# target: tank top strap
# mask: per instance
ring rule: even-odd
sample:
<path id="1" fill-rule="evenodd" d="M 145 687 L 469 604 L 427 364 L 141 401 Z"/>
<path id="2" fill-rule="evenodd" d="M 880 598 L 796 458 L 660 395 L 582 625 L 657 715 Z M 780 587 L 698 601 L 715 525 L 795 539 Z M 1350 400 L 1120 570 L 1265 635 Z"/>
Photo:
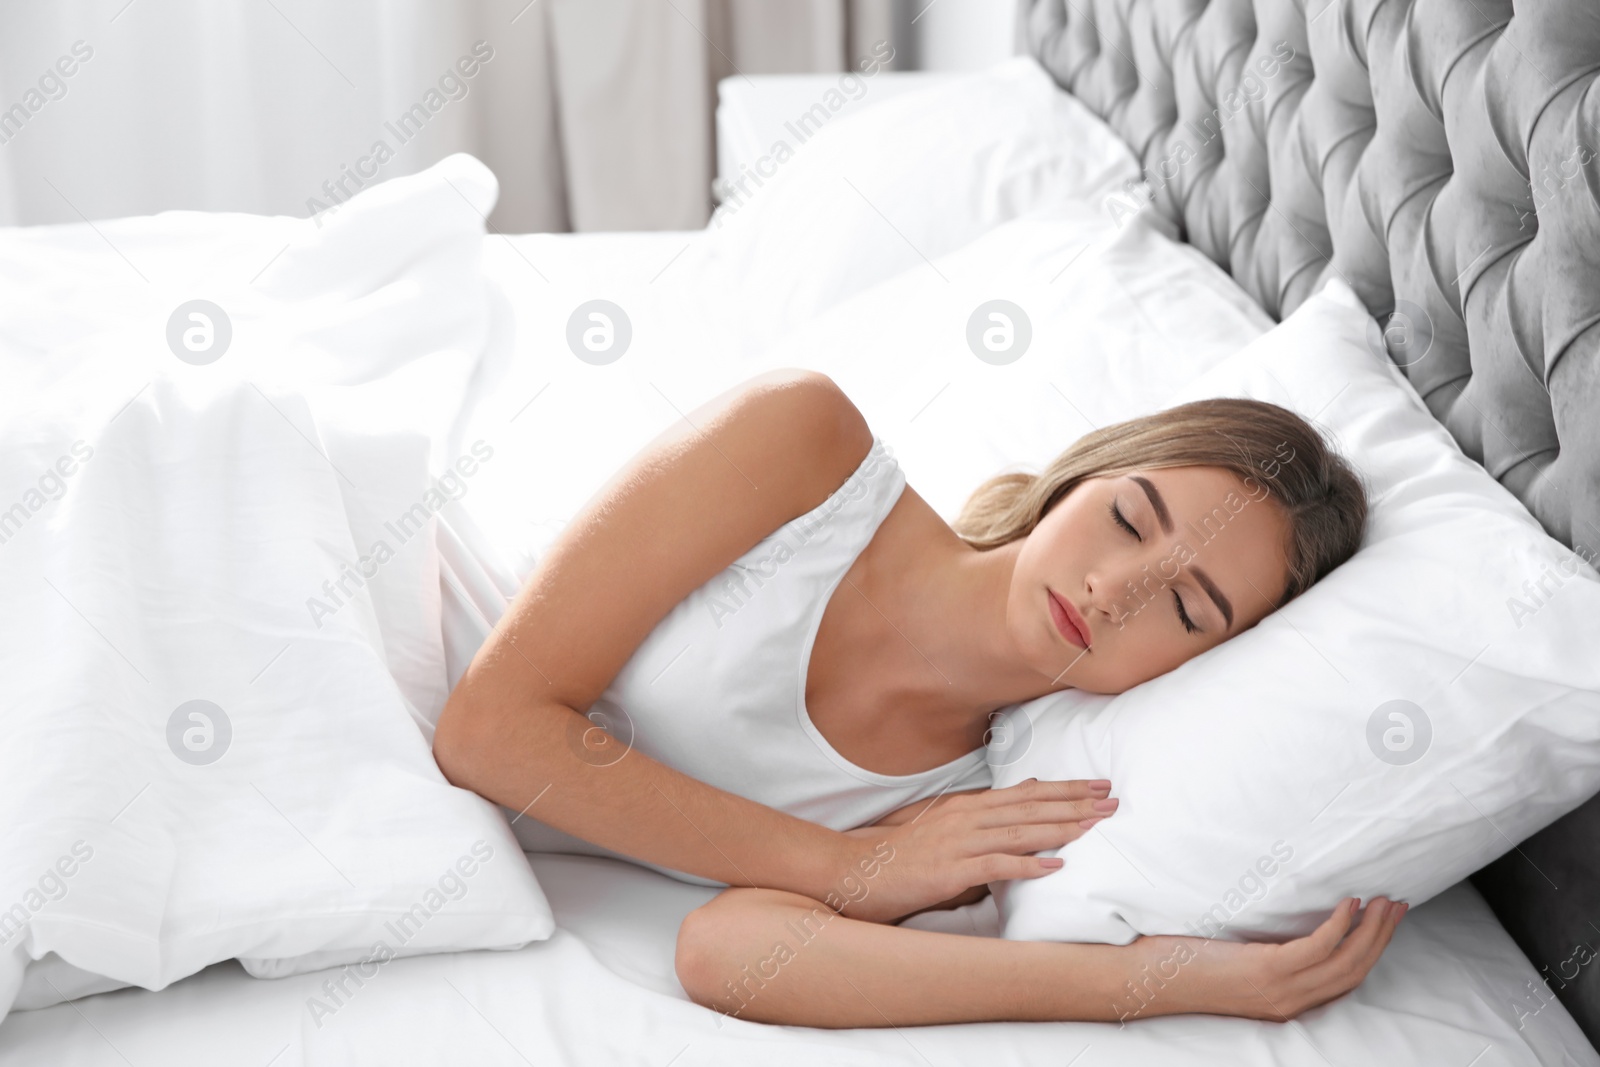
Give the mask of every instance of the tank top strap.
<path id="1" fill-rule="evenodd" d="M 870 449 L 858 466 L 828 498 L 811 510 L 783 525 L 771 536 L 799 553 L 826 560 L 817 575 L 825 579 L 847 570 L 865 547 L 902 493 L 907 481 L 895 457 L 880 437 L 874 435 Z"/>

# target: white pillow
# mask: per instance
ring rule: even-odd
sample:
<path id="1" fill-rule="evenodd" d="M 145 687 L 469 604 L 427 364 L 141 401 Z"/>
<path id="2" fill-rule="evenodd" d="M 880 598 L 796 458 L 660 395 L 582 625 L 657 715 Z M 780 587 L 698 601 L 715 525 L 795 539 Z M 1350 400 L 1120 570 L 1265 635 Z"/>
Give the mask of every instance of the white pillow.
<path id="1" fill-rule="evenodd" d="M 1046 206 L 1000 226 L 936 262 L 942 277 L 918 267 L 850 298 L 757 358 L 743 361 L 741 377 L 769 367 L 802 366 L 825 372 L 844 389 L 893 451 L 915 490 L 946 518 L 952 520 L 975 486 L 1011 463 L 1046 463 L 1074 439 L 1093 428 L 1151 409 L 1173 388 L 1198 376 L 1271 328 L 1272 320 L 1218 267 L 1192 246 L 1172 241 L 1145 211 L 1118 227 L 1097 202 L 1068 201 Z M 1010 330 L 1010 351 L 985 350 L 982 333 L 992 329 Z"/>
<path id="2" fill-rule="evenodd" d="M 1249 396 L 1281 404 L 1321 423 L 1367 482 L 1372 507 L 1365 544 L 1353 558 L 1259 625 L 1156 679 L 1114 697 L 1068 691 L 1025 704 L 996 763 L 996 787 L 1030 778 L 1108 778 L 1122 803 L 1117 813 L 1059 852 L 1066 866 L 1043 879 L 995 884 L 1006 938 L 1124 943 L 1141 934 L 1197 934 L 1230 938 L 1285 938 L 1309 932 L 1346 894 L 1425 902 L 1600 790 L 1600 578 L 1583 558 L 1548 536 L 1520 502 L 1463 453 L 1391 362 L 1368 348 L 1369 317 L 1349 287 L 1336 279 L 1271 332 L 1166 400 L 1162 407 L 1209 396 Z"/>
<path id="3" fill-rule="evenodd" d="M 1171 241 L 1143 212 L 1119 228 L 1096 204 L 1065 200 L 1010 221 L 936 262 L 946 280 L 917 267 L 853 296 L 754 358 L 715 364 L 680 340 L 694 327 L 680 318 L 655 321 L 637 337 L 659 339 L 646 358 L 625 358 L 606 367 L 604 377 L 574 373 L 553 359 L 523 365 L 539 372 L 498 391 L 477 415 L 469 436 L 495 436 L 497 452 L 463 506 L 522 580 L 597 486 L 657 433 L 665 421 L 770 367 L 806 367 L 829 374 L 844 389 L 893 451 L 914 489 L 944 516 L 952 518 L 975 486 L 1011 461 L 1045 462 L 1088 429 L 1156 407 L 1167 391 L 1230 356 L 1274 323 L 1222 270 L 1192 246 Z M 978 310 L 998 298 L 1014 305 L 1017 359 L 999 365 L 980 358 L 969 345 L 968 328 Z M 495 435 L 550 379 L 561 403 L 541 408 L 539 419 L 517 419 L 515 435 Z M 474 650 L 487 634 L 488 622 L 478 621 L 453 644 Z M 748 318 L 740 300 L 721 305 L 729 317 Z"/>
<path id="4" fill-rule="evenodd" d="M 836 118 L 805 139 L 772 146 L 770 176 L 718 210 L 705 233 L 666 278 L 720 287 L 740 301 L 759 300 L 759 314 L 744 308 L 746 333 L 736 344 L 740 351 L 758 350 L 841 299 L 913 266 L 937 277 L 925 262 L 957 249 L 994 226 L 1046 204 L 1074 199 L 1100 204 L 1106 194 L 1139 176 L 1139 167 L 1125 144 L 1086 107 L 1062 91 L 1031 56 L 1018 56 L 985 69 L 897 96 L 865 110 Z"/>

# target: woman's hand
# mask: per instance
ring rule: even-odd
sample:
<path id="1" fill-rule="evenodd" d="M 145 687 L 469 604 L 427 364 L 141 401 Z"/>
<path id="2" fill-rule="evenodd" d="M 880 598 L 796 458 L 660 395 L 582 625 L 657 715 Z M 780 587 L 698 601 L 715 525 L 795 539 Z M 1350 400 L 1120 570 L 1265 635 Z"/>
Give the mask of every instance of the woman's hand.
<path id="1" fill-rule="evenodd" d="M 1129 997 L 1125 1019 L 1177 1012 L 1199 1012 L 1281 1022 L 1338 997 L 1359 985 L 1376 963 L 1409 905 L 1379 897 L 1370 899 L 1360 922 L 1352 927 L 1359 900 L 1350 897 L 1340 903 L 1328 919 L 1307 936 L 1281 944 L 1242 943 L 1175 936 L 1139 937 L 1131 946 L 1144 949 L 1148 957 L 1145 969 L 1159 980 L 1145 985 L 1152 993 L 1150 1001 Z M 1171 997 L 1162 1002 L 1169 982 L 1174 982 Z"/>
<path id="2" fill-rule="evenodd" d="M 1058 848 L 1080 837 L 1091 825 L 1114 812 L 1118 802 L 1109 798 L 1109 781 L 1029 780 L 1010 787 L 948 794 L 899 809 L 876 824 L 845 832 L 861 841 L 860 855 L 839 889 L 840 913 L 858 919 L 886 924 L 923 910 L 973 899 L 968 891 L 994 881 L 1041 877 L 1062 867 L 1061 859 L 1033 857 L 1034 852 Z"/>

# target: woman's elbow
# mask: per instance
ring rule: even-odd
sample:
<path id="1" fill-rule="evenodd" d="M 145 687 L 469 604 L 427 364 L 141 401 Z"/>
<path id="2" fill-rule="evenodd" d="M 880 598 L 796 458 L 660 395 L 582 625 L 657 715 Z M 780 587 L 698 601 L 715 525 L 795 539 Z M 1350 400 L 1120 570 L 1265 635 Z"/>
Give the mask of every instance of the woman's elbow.
<path id="1" fill-rule="evenodd" d="M 769 1021 L 754 1002 L 756 993 L 768 987 L 772 974 L 760 975 L 764 953 L 770 953 L 775 933 L 792 911 L 805 912 L 797 903 L 805 898 L 780 890 L 736 887 L 728 889 L 687 916 L 679 927 L 674 966 L 683 991 L 697 1004 L 752 1021 Z"/>
<path id="2" fill-rule="evenodd" d="M 473 710 L 459 687 L 450 696 L 436 723 L 432 743 L 433 756 L 445 778 L 453 785 L 464 788 L 471 788 L 480 762 L 478 755 L 482 750 L 479 738 L 483 731 L 482 717 Z"/>
<path id="3" fill-rule="evenodd" d="M 777 981 L 780 970 L 797 958 L 799 944 L 789 945 L 800 930 L 809 939 L 820 935 L 835 915 L 825 904 L 786 890 L 736 887 L 719 892 L 712 901 L 690 912 L 678 929 L 678 941 L 674 964 L 680 985 L 694 1003 L 751 1022 L 782 1022 L 794 1025 L 827 1025 L 811 1004 L 806 982 L 791 976 L 789 981 Z"/>
<path id="4" fill-rule="evenodd" d="M 725 914 L 728 909 L 718 906 L 726 892 L 686 916 L 679 928 L 676 944 L 674 965 L 677 977 L 685 992 L 695 1003 L 720 1010 L 727 1010 L 718 996 L 718 979 L 728 962 Z"/>

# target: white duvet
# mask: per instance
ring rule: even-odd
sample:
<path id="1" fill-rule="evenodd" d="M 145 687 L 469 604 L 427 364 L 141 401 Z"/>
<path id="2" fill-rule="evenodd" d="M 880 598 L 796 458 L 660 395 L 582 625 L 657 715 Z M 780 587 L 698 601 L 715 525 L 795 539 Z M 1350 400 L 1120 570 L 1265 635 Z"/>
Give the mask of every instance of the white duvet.
<path id="1" fill-rule="evenodd" d="M 346 211 L 329 226 L 261 219 L 263 235 L 285 246 L 253 278 L 217 276 L 186 247 L 136 263 L 38 246 L 27 277 L 6 279 L 12 303 L 0 340 L 11 409 L 0 425 L 0 482 L 13 496 L 0 512 L 0 596 L 8 607 L 0 649 L 0 708 L 8 744 L 1 746 L 0 1009 L 28 1007 L 123 983 L 158 989 L 215 961 L 238 956 L 258 976 L 453 948 L 517 947 L 550 934 L 549 908 L 504 822 L 486 800 L 446 784 L 429 753 L 430 729 L 447 693 L 440 629 L 435 517 L 493 453 L 452 439 L 450 422 L 490 346 L 490 302 L 478 260 L 493 178 L 474 159 L 459 157 Z M 55 290 L 81 261 L 96 299 L 62 300 Z"/>

